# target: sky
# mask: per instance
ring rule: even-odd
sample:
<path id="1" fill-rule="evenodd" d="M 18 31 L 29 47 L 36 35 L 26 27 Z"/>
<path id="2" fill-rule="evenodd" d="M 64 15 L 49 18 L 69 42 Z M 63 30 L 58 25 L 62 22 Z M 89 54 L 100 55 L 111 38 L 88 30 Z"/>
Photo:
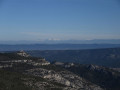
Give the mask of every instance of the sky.
<path id="1" fill-rule="evenodd" d="M 4 41 L 5 40 L 11 40 L 15 41 L 24 40 L 82 40 L 103 39 L 120 39 L 120 0 L 0 0 L 0 40 Z"/>

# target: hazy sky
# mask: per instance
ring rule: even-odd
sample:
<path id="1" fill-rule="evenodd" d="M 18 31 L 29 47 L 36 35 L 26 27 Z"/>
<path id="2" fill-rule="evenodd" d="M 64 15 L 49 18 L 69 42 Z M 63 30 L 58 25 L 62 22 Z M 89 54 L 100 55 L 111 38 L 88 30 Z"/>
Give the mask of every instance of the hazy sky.
<path id="1" fill-rule="evenodd" d="M 38 40 L 53 39 L 57 40 L 62 39 L 62 40 L 71 39 L 75 39 L 79 40 L 84 39 L 120 39 L 120 0 L 0 0 L 0 40 Z"/>

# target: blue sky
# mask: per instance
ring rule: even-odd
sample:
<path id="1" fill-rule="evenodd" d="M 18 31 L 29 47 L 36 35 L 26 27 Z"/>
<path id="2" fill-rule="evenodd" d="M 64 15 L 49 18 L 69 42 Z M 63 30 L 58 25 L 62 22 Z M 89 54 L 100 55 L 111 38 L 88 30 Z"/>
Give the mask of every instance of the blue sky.
<path id="1" fill-rule="evenodd" d="M 0 0 L 0 40 L 44 40 L 48 39 L 61 40 L 66 40 L 73 39 L 77 40 L 106 39 L 120 39 L 120 1 L 118 0 Z"/>

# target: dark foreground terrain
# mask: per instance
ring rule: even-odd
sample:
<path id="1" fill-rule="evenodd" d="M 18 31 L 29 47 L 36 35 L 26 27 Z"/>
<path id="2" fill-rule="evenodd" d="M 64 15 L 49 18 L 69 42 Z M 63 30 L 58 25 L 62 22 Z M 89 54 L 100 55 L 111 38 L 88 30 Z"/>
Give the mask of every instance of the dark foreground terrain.
<path id="1" fill-rule="evenodd" d="M 114 68 L 109 68 L 101 66 L 93 65 L 85 65 L 81 64 L 69 63 L 56 62 L 50 63 L 43 58 L 40 58 L 32 57 L 23 51 L 19 52 L 11 53 L 0 53 L 0 90 L 120 90 L 120 73 L 118 70 L 114 70 Z"/>

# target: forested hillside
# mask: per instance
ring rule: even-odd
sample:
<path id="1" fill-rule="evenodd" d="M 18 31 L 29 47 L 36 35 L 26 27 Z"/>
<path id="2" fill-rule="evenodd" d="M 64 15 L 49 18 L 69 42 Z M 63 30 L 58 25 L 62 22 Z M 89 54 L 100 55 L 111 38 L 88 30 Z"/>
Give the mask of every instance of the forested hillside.
<path id="1" fill-rule="evenodd" d="M 41 56 L 46 58 L 47 60 L 52 62 L 53 61 L 69 62 L 72 62 L 84 64 L 93 64 L 106 66 L 111 67 L 120 67 L 120 48 L 111 48 L 107 49 L 96 49 L 80 50 L 53 50 L 37 51 L 29 51 L 27 52 L 33 56 L 41 57 L 39 56 Z"/>

